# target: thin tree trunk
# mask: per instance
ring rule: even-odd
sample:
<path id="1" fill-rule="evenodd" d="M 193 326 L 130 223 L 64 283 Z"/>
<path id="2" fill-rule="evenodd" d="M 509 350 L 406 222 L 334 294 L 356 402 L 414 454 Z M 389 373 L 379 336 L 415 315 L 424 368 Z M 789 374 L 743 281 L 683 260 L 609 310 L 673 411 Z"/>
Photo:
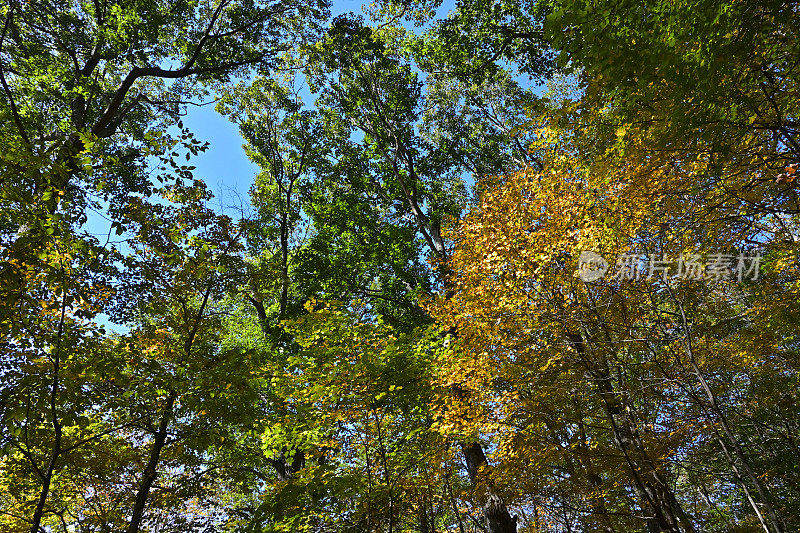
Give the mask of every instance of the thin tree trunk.
<path id="1" fill-rule="evenodd" d="M 459 533 L 465 533 L 465 527 L 464 529 L 463 521 L 453 494 L 452 488 L 450 482 L 449 471 L 445 476 L 445 486 L 449 500 L 455 516 L 458 522 Z"/>
<path id="2" fill-rule="evenodd" d="M 598 365 L 589 360 L 583 336 L 575 333 L 568 335 L 570 342 L 575 349 L 586 371 L 591 377 L 601 399 L 606 417 L 612 429 L 615 443 L 623 455 L 642 509 L 646 514 L 645 520 L 649 531 L 656 532 L 681 533 L 681 524 L 684 531 L 693 532 L 694 528 L 654 460 L 650 456 L 636 433 L 634 425 L 614 389 L 607 363 L 604 359 Z"/>
<path id="3" fill-rule="evenodd" d="M 605 506 L 603 499 L 595 494 L 603 485 L 603 480 L 594 467 L 589 452 L 588 443 L 584 421 L 584 416 L 580 404 L 576 398 L 574 402 L 575 409 L 578 414 L 579 438 L 579 445 L 577 463 L 583 471 L 592 493 L 589 498 L 589 504 L 593 515 L 597 516 L 602 525 L 598 526 L 606 533 L 615 533 L 615 529 Z"/>
<path id="4" fill-rule="evenodd" d="M 168 434 L 168 428 L 173 416 L 173 408 L 177 395 L 175 391 L 171 391 L 163 408 L 158 430 L 155 435 L 148 462 L 143 474 L 137 493 L 130 523 L 125 533 L 138 533 L 146 504 L 151 488 L 158 474 L 157 469 L 160 459 L 162 450 L 165 445 Z"/>
<path id="5" fill-rule="evenodd" d="M 60 357 L 66 309 L 66 290 L 62 298 L 61 311 L 53 357 L 53 376 L 49 399 L 51 415 L 51 421 L 54 431 L 54 440 L 47 468 L 42 479 L 42 486 L 32 520 L 31 533 L 40 533 L 40 526 L 49 492 L 56 464 L 62 452 L 62 429 L 56 404 L 60 388 Z"/>
<path id="6" fill-rule="evenodd" d="M 163 407 L 158 429 L 155 435 L 149 458 L 138 488 L 131 519 L 125 533 L 138 533 L 148 497 L 153 484 L 158 474 L 157 468 L 160 461 L 162 451 L 167 441 L 169 425 L 173 419 L 175 402 L 177 398 L 177 393 L 176 389 L 170 389 L 169 394 Z M 193 325 L 184 345 L 186 360 L 189 360 L 194 341 L 198 332 L 214 283 L 210 283 L 206 289 L 199 309 Z"/>
<path id="7" fill-rule="evenodd" d="M 783 526 L 771 502 L 771 496 L 752 468 L 741 445 L 731 429 L 726 417 L 720 406 L 714 393 L 696 361 L 692 347 L 691 334 L 684 308 L 682 304 L 668 287 L 670 295 L 678 307 L 684 332 L 684 348 L 692 370 L 707 398 L 708 406 L 713 413 L 726 438 L 730 444 L 746 475 L 755 488 L 769 516 L 771 524 L 775 533 L 784 533 Z M 764 530 L 769 533 L 769 529 L 756 503 L 752 498 L 747 488 L 742 484 L 745 493 Z M 720 439 L 724 451 L 730 462 L 735 475 L 740 478 L 739 470 L 730 456 L 728 449 Z"/>

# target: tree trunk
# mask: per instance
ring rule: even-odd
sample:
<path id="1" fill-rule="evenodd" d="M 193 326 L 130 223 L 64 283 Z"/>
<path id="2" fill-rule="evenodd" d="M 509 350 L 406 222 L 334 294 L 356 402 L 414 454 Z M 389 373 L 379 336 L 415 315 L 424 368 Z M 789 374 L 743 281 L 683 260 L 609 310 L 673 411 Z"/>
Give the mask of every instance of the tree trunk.
<path id="1" fill-rule="evenodd" d="M 694 532 L 694 527 L 686 515 L 656 462 L 650 455 L 636 432 L 635 425 L 614 388 L 607 361 L 603 358 L 595 362 L 589 359 L 583 337 L 578 334 L 568 334 L 569 341 L 575 349 L 586 371 L 590 375 L 602 402 L 604 412 L 613 432 L 615 444 L 623 455 L 630 473 L 632 484 L 645 515 L 646 524 L 649 532 L 681 533 L 681 531 Z"/>
<path id="2" fill-rule="evenodd" d="M 685 335 L 683 339 L 684 348 L 692 369 L 699 382 L 708 402 L 708 406 L 700 405 L 704 412 L 710 409 L 717 419 L 711 422 L 719 424 L 746 474 L 748 478 L 755 488 L 766 510 L 775 533 L 783 533 L 784 527 L 772 503 L 772 498 L 769 492 L 754 471 L 739 441 L 728 424 L 727 418 L 717 400 L 716 395 L 710 386 L 696 360 L 692 346 L 691 329 L 683 305 L 670 289 L 669 293 L 679 310 Z M 742 479 L 741 485 L 747 498 L 765 531 L 770 532 L 757 503 L 753 499 Z M 730 457 L 730 453 L 721 437 L 719 441 L 736 477 L 743 479 L 734 460 Z"/>
<path id="3" fill-rule="evenodd" d="M 491 470 L 481 445 L 477 442 L 472 442 L 468 444 L 462 442 L 462 450 L 471 482 L 476 490 L 476 497 L 482 509 L 487 528 L 490 533 L 516 533 L 517 516 L 511 516 L 503 499 L 495 490 L 491 477 Z"/>
<path id="4" fill-rule="evenodd" d="M 168 434 L 167 430 L 173 414 L 173 408 L 176 397 L 176 393 L 173 390 L 168 397 L 163 410 L 158 430 L 155 436 L 151 450 L 150 456 L 138 489 L 130 523 L 125 533 L 138 533 L 148 496 L 152 486 L 158 474 L 157 469 L 163 447 L 165 446 Z"/>
<path id="5" fill-rule="evenodd" d="M 32 520 L 31 533 L 40 533 L 40 526 L 49 492 L 56 464 L 62 452 L 62 428 L 57 409 L 57 400 L 60 388 L 60 372 L 61 350 L 66 312 L 66 290 L 62 299 L 60 317 L 53 357 L 53 373 L 49 401 L 51 420 L 54 432 L 53 446 L 47 468 L 42 478 L 42 486 Z"/>
<path id="6" fill-rule="evenodd" d="M 40 533 L 40 527 L 41 521 L 44 511 L 45 504 L 48 497 L 53 473 L 55 469 L 55 464 L 60 454 L 61 433 L 60 425 L 56 427 L 56 433 L 53 447 L 46 471 L 42 480 L 42 486 L 33 517 L 31 529 L 31 533 Z"/>

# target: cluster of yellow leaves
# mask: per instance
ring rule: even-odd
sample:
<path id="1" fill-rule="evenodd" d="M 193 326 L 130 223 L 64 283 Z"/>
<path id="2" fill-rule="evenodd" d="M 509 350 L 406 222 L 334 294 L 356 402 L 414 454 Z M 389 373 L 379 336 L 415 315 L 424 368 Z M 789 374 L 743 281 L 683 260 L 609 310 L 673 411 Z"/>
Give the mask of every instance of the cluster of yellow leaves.
<path id="1" fill-rule="evenodd" d="M 676 257 L 683 253 L 737 250 L 753 236 L 753 227 L 773 220 L 740 207 L 760 194 L 742 184 L 760 177 L 756 156 L 743 149 L 737 158 L 721 161 L 702 151 L 658 152 L 649 149 L 649 133 L 628 125 L 613 127 L 602 145 L 605 111 L 587 111 L 593 116 L 574 119 L 568 110 L 534 119 L 530 125 L 540 134 L 531 149 L 543 162 L 542 169 L 489 178 L 479 183 L 480 203 L 448 234 L 455 244 L 450 266 L 449 294 L 430 304 L 430 309 L 446 330 L 458 332 L 450 349 L 437 360 L 437 384 L 441 386 L 439 431 L 492 439 L 494 460 L 520 494 L 536 494 L 556 490 L 584 499 L 595 517 L 610 513 L 632 519 L 637 504 L 629 497 L 634 477 L 682 471 L 681 458 L 715 442 L 720 416 L 708 414 L 709 397 L 698 398 L 697 388 L 706 375 L 729 377 L 713 384 L 709 394 L 720 396 L 747 379 L 765 381 L 797 372 L 796 357 L 781 347 L 781 336 L 792 310 L 771 321 L 768 315 L 796 300 L 797 287 L 790 282 L 798 260 L 795 249 L 761 237 L 771 255 L 757 289 L 731 283 L 608 279 L 586 284 L 576 276 L 580 252 L 590 250 L 613 262 L 623 254 Z M 632 452 L 621 445 L 615 431 L 627 431 L 635 437 L 639 456 L 627 465 L 623 457 Z"/>

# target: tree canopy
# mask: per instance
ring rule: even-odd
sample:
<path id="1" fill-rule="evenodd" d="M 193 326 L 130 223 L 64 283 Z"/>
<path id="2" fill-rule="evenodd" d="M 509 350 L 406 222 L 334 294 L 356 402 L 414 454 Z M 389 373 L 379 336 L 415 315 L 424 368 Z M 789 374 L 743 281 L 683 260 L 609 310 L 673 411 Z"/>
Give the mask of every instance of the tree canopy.
<path id="1" fill-rule="evenodd" d="M 354 11 L 326 0 L 10 0 L 0 7 L 0 389 L 0 530 L 11 533 L 202 532 L 430 533 L 619 532 L 790 532 L 800 529 L 799 201 L 798 5 L 781 1 L 624 2 L 557 0 L 379 0 Z M 227 176 L 201 176 L 194 161 L 219 139 L 200 140 L 183 119 L 208 103 L 234 125 L 257 172 L 241 205 L 225 207 L 206 184 Z"/>

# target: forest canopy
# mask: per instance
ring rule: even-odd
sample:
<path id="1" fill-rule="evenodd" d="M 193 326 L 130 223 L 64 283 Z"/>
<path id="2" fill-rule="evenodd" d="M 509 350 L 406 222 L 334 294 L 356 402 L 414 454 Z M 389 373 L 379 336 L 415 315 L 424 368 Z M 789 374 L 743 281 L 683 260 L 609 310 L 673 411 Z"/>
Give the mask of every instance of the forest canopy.
<path id="1" fill-rule="evenodd" d="M 800 103 L 800 5 L 783 1 L 380 0 L 361 6 L 323 0 L 8 0 L 0 4 L 0 489 L 0 531 L 11 533 L 262 533 L 791 532 L 800 530 Z M 237 154 L 213 151 L 222 136 L 201 140 L 186 119 L 210 105 L 237 130 L 254 175 L 203 175 L 195 163 L 208 154 L 228 162 Z M 247 180 L 250 195 L 234 205 L 215 195 L 211 183 Z"/>

